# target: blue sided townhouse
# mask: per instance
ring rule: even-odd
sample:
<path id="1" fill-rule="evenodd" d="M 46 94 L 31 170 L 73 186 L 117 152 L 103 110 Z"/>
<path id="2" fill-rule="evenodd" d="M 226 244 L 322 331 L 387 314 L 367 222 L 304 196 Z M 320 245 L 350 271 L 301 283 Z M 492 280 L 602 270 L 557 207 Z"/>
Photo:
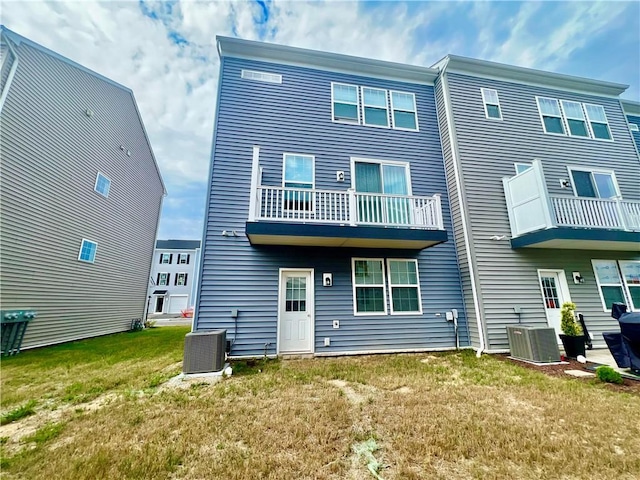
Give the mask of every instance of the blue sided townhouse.
<path id="1" fill-rule="evenodd" d="M 232 357 L 290 354 L 328 355 L 449 349 L 470 344 L 453 233 L 434 91 L 438 70 L 235 39 L 217 38 L 221 65 L 198 298 L 194 326 L 195 332 L 226 328 Z"/>

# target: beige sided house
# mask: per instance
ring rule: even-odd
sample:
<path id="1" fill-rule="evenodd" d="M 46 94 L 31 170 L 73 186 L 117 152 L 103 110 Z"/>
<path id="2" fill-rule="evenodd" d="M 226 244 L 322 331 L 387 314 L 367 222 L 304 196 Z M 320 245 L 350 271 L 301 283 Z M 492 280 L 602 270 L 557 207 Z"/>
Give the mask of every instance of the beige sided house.
<path id="1" fill-rule="evenodd" d="M 61 56 L 1 26 L 0 125 L 1 182 L 0 187 L 0 304 L 1 310 L 34 309 L 38 315 L 28 326 L 22 347 L 30 348 L 128 330 L 133 318 L 143 318 L 157 227 L 165 188 L 131 90 Z"/>

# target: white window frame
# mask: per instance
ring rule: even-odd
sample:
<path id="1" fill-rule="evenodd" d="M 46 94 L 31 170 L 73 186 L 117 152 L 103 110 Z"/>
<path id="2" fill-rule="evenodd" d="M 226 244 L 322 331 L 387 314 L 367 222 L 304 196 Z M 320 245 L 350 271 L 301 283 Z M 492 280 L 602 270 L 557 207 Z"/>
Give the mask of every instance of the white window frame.
<path id="1" fill-rule="evenodd" d="M 501 107 L 498 93 L 496 89 L 485 88 L 481 88 L 481 93 L 484 109 L 485 114 L 485 118 L 491 120 L 502 121 L 503 119 L 502 111 Z M 497 117 L 490 117 L 488 113 L 487 105 L 493 105 L 498 107 L 499 115 L 501 116 Z M 486 97 L 485 93 L 494 92 L 497 99 L 498 103 L 489 102 Z"/>
<path id="2" fill-rule="evenodd" d="M 174 286 L 188 286 L 186 285 L 187 277 L 188 273 L 186 272 L 178 272 L 180 273 L 176 273 L 175 284 Z M 180 278 L 183 278 L 183 283 L 180 283 Z"/>
<path id="3" fill-rule="evenodd" d="M 286 188 L 296 188 L 294 187 L 286 187 L 286 160 L 287 156 L 295 156 L 312 158 L 312 177 L 311 188 L 309 189 L 309 193 L 311 201 L 309 206 L 309 210 L 303 209 L 304 210 L 290 209 L 286 207 L 286 196 L 284 190 L 282 197 L 282 209 L 290 213 L 295 212 L 299 212 L 302 214 L 307 214 L 312 215 L 315 210 L 315 155 L 286 152 L 283 153 L 282 184 L 283 189 Z M 295 182 L 298 183 L 308 183 L 306 182 Z"/>
<path id="4" fill-rule="evenodd" d="M 353 301 L 353 308 L 354 316 L 380 316 L 388 314 L 386 292 L 386 281 L 385 262 L 383 258 L 352 257 L 351 262 L 352 289 Z M 384 312 L 357 312 L 357 302 L 356 291 L 357 287 L 373 287 L 382 289 Z M 356 284 L 355 269 L 355 261 L 376 261 L 380 262 L 383 282 L 382 284 L 368 284 L 364 285 Z"/>
<path id="5" fill-rule="evenodd" d="M 634 284 L 630 286 L 624 274 L 623 268 L 623 264 L 639 264 L 640 266 L 640 261 L 636 260 L 618 260 L 617 263 L 618 263 L 619 273 L 621 277 L 624 287 L 623 289 L 627 297 L 627 303 L 629 310 L 635 312 L 640 310 L 640 304 L 636 306 L 633 302 L 633 298 L 631 294 L 630 287 L 636 288 L 640 288 L 640 284 Z"/>
<path id="6" fill-rule="evenodd" d="M 360 104 L 360 88 L 356 85 L 349 84 L 340 82 L 331 82 L 331 108 L 332 122 L 353 125 L 357 125 L 361 124 L 360 113 L 361 113 Z M 357 120 L 335 119 L 335 111 L 334 107 L 336 103 L 334 99 L 334 85 L 339 85 L 344 86 L 351 87 L 355 88 L 356 92 L 356 102 L 354 103 L 342 101 L 338 103 L 343 103 L 356 106 Z"/>
<path id="7" fill-rule="evenodd" d="M 387 278 L 389 297 L 390 315 L 422 315 L 423 311 L 420 284 L 418 260 L 417 259 L 395 258 L 387 258 L 386 265 L 387 271 L 388 273 Z M 419 311 L 406 311 L 394 312 L 393 303 L 392 288 L 397 287 L 401 288 L 405 287 L 416 288 L 419 302 Z M 411 262 L 415 263 L 417 284 L 400 284 L 392 285 L 391 280 L 391 275 L 390 262 L 392 261 L 407 262 Z"/>
<path id="8" fill-rule="evenodd" d="M 161 253 L 160 262 L 160 264 L 171 264 L 171 254 L 169 253 Z M 164 261 L 165 257 L 166 255 L 167 261 L 167 262 Z"/>
<path id="9" fill-rule="evenodd" d="M 360 88 L 361 108 L 362 124 L 366 126 L 372 127 L 383 128 L 389 129 L 391 125 L 389 121 L 389 100 L 388 91 L 384 88 L 361 86 Z M 386 125 L 378 125 L 374 124 L 366 123 L 366 119 L 365 110 L 367 107 L 372 108 L 381 109 L 381 107 L 374 105 L 368 105 L 366 104 L 364 91 L 365 89 L 381 91 L 385 92 L 385 103 L 386 121 Z"/>
<path id="10" fill-rule="evenodd" d="M 532 164 L 531 163 L 521 162 L 515 162 L 514 165 L 514 167 L 516 174 L 517 175 L 521 173 L 523 173 L 529 169 L 532 168 Z M 518 167 L 520 166 L 527 167 L 522 170 L 523 171 L 518 171 Z"/>
<path id="11" fill-rule="evenodd" d="M 608 120 L 604 106 L 602 105 L 587 103 L 583 103 L 583 108 L 585 115 L 586 120 L 588 124 L 588 128 L 592 139 L 599 141 L 612 142 L 614 141 L 613 135 L 610 124 Z M 604 122 L 596 121 L 592 121 L 589 116 L 587 106 L 597 107 L 601 108 L 606 121 L 605 123 L 610 137 L 609 139 L 605 139 L 596 137 L 593 131 L 592 127 L 592 123 L 598 123 L 602 124 Z"/>
<path id="12" fill-rule="evenodd" d="M 564 127 L 566 131 L 567 136 L 579 138 L 593 138 L 592 133 L 589 122 L 587 119 L 586 109 L 584 108 L 584 104 L 576 101 L 570 100 L 561 99 L 559 100 L 561 112 L 563 117 L 564 123 Z M 569 124 L 569 120 L 579 120 L 584 122 L 587 135 L 585 136 L 571 134 L 571 129 Z M 568 115 L 564 103 L 570 103 L 579 105 L 582 112 L 582 118 L 578 118 Z"/>
<path id="13" fill-rule="evenodd" d="M 158 272 L 158 286 L 169 286 L 170 274 L 170 272 Z M 165 283 L 162 283 L 162 276 L 166 274 Z"/>
<path id="14" fill-rule="evenodd" d="M 563 112 L 560 105 L 560 101 L 555 98 L 540 96 L 535 96 L 538 111 L 540 120 L 545 134 L 559 136 L 567 136 L 566 127 Z M 560 113 L 559 116 L 553 115 L 543 115 L 541 111 L 540 102 L 541 99 L 552 100 L 556 102 Z M 559 118 L 564 131 L 564 133 L 550 132 L 546 131 L 546 126 L 544 120 L 544 116 L 547 116 L 555 118 Z"/>
<path id="15" fill-rule="evenodd" d="M 419 131 L 419 127 L 417 109 L 417 102 L 415 94 L 411 92 L 407 92 L 396 90 L 389 90 L 389 100 L 391 104 L 391 124 L 393 129 L 405 131 L 410 131 L 414 132 Z M 416 128 L 415 129 L 400 127 L 395 126 L 395 118 L 394 113 L 396 110 L 400 112 L 410 113 L 414 114 Z M 406 95 L 411 95 L 413 98 L 413 104 L 414 108 L 413 111 L 409 110 L 399 109 L 401 108 L 396 109 L 393 102 L 393 94 L 396 93 Z"/>
<path id="16" fill-rule="evenodd" d="M 633 123 L 629 123 L 629 130 L 633 132 L 637 132 L 640 131 L 640 128 L 638 124 Z"/>
<path id="17" fill-rule="evenodd" d="M 110 186 L 111 182 L 110 178 L 105 175 L 99 171 L 97 173 L 95 182 L 94 187 L 94 191 L 100 195 L 106 198 L 108 198 L 110 190 Z M 103 192 L 98 189 L 98 185 L 99 183 L 100 177 L 104 178 L 106 181 L 106 192 Z"/>
<path id="18" fill-rule="evenodd" d="M 575 171 L 589 172 L 590 173 L 610 174 L 612 178 L 613 184 L 616 191 L 616 197 L 603 197 L 599 196 L 595 198 L 606 200 L 612 198 L 622 198 L 614 170 L 606 169 L 602 169 L 587 167 L 582 167 L 573 165 L 575 166 L 567 166 L 567 168 L 569 175 L 573 192 L 575 197 L 578 197 L 576 188 L 574 178 L 572 172 Z M 592 177 L 593 185 L 598 195 L 601 195 L 597 188 L 597 184 L 595 182 Z M 586 198 L 584 197 L 579 197 L 580 198 Z"/>
<path id="19" fill-rule="evenodd" d="M 241 69 L 241 77 L 242 79 L 258 81 L 268 83 L 278 84 L 282 84 L 282 75 L 268 72 L 258 71 L 245 69 Z"/>
<path id="20" fill-rule="evenodd" d="M 412 189 L 410 166 L 410 162 L 392 160 L 376 159 L 360 157 L 350 157 L 350 165 L 351 187 L 354 191 L 356 187 L 355 168 L 355 163 L 374 163 L 382 165 L 403 166 L 405 167 L 405 172 L 407 183 L 407 196 L 413 196 Z M 381 169 L 381 174 L 382 184 L 384 184 L 383 177 L 382 178 L 383 172 Z"/>
<path id="21" fill-rule="evenodd" d="M 77 260 L 82 262 L 94 264 L 97 253 L 98 243 L 94 241 L 84 238 L 82 238 Z M 93 257 L 89 259 L 85 259 L 81 258 L 83 247 L 85 244 L 85 242 L 88 243 L 95 245 L 95 249 L 93 255 Z"/>
<path id="22" fill-rule="evenodd" d="M 188 261 L 189 254 L 185 253 L 179 253 L 178 255 L 177 264 L 184 264 L 186 265 Z M 182 261 L 183 260 L 185 261 Z"/>
<path id="23" fill-rule="evenodd" d="M 611 309 L 607 308 L 603 293 L 601 288 L 602 286 L 615 287 L 620 287 L 627 306 L 630 307 L 629 291 L 626 291 L 624 278 L 617 260 L 603 259 L 591 259 L 592 268 L 596 281 L 596 283 L 604 312 L 611 312 Z M 600 262 L 607 263 L 614 263 L 616 267 L 620 280 L 620 284 L 608 283 L 601 283 L 596 270 L 596 264 Z"/>

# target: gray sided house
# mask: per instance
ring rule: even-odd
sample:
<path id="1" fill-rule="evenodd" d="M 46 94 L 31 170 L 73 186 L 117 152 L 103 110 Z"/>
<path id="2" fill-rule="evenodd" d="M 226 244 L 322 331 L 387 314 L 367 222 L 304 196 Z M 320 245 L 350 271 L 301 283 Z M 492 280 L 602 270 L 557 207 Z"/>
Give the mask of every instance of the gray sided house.
<path id="1" fill-rule="evenodd" d="M 602 331 L 617 330 L 617 322 L 610 317 L 611 302 L 621 301 L 640 311 L 640 160 L 619 97 L 627 86 L 450 56 L 435 65 L 441 71 L 435 87 L 455 236 L 473 347 L 491 352 L 508 350 L 506 326 L 519 323 L 558 328 L 561 303 L 571 300 L 584 315 L 595 345 L 604 346 Z"/>
<path id="2" fill-rule="evenodd" d="M 159 214 L 165 190 L 132 91 L 2 27 L 1 33 L 0 142 L 2 181 L 0 188 L 0 300 L 2 310 L 33 309 L 39 315 L 29 324 L 23 343 L 23 349 L 128 330 L 133 318 L 143 318 Z"/>
<path id="3" fill-rule="evenodd" d="M 456 346 L 452 314 L 456 309 L 460 346 L 468 346 L 469 340 L 457 264 L 437 120 L 434 87 L 436 70 L 229 38 L 218 38 L 221 67 L 199 290 L 194 327 L 199 331 L 224 328 L 232 342 L 231 357 L 289 354 L 329 355 L 450 349 Z"/>
<path id="4" fill-rule="evenodd" d="M 148 314 L 180 314 L 189 307 L 193 307 L 195 304 L 198 268 L 200 257 L 200 240 L 157 240 L 154 255 L 148 296 L 149 302 Z"/>
<path id="5" fill-rule="evenodd" d="M 631 133 L 637 148 L 640 152 L 640 103 L 627 100 L 622 100 L 621 102 L 624 111 L 626 115 L 629 127 Z"/>

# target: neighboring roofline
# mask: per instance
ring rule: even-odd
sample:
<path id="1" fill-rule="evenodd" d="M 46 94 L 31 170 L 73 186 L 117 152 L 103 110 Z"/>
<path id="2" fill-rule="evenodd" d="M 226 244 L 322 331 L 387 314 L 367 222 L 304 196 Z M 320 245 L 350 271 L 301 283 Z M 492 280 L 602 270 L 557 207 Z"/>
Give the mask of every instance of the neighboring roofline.
<path id="1" fill-rule="evenodd" d="M 93 76 L 130 94 L 132 101 L 140 122 L 141 127 L 155 166 L 163 191 L 163 195 L 167 196 L 167 190 L 154 153 L 139 110 L 135 98 L 133 91 L 129 88 L 110 79 L 47 48 L 14 32 L 3 25 L 0 25 L 0 36 L 4 35 L 18 46 L 23 43 L 46 54 L 55 58 L 69 65 Z"/>
<path id="2" fill-rule="evenodd" d="M 201 248 L 201 240 L 181 239 L 157 239 L 155 245 L 155 249 L 172 250 L 196 250 Z"/>
<path id="3" fill-rule="evenodd" d="M 474 76 L 503 79 L 507 81 L 513 81 L 553 88 L 583 92 L 593 94 L 609 96 L 620 96 L 629 86 L 627 85 L 580 77 L 509 65 L 454 55 L 448 55 L 431 66 L 442 71 L 467 74 Z"/>
<path id="4" fill-rule="evenodd" d="M 433 85 L 438 73 L 436 69 L 393 62 L 370 59 L 347 55 L 275 44 L 222 36 L 216 36 L 218 53 L 220 57 L 229 57 L 250 59 L 283 64 L 288 64 L 333 71 L 349 73 L 362 76 L 369 76 L 408 82 Z"/>
<path id="5" fill-rule="evenodd" d="M 629 100 L 621 99 L 621 104 L 623 108 L 625 114 L 637 116 L 640 116 L 640 102 L 633 101 Z"/>

